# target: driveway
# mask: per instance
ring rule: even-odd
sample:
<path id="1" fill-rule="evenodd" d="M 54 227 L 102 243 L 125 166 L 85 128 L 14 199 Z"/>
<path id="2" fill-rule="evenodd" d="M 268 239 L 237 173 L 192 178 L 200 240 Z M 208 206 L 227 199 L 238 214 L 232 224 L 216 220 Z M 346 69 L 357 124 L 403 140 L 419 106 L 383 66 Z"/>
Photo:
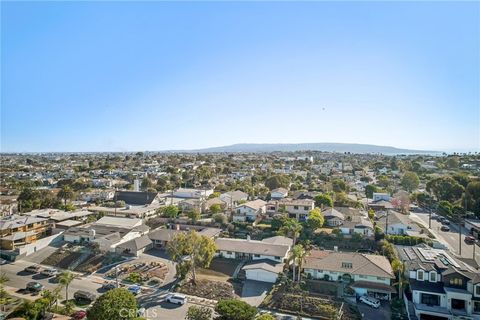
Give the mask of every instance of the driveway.
<path id="1" fill-rule="evenodd" d="M 358 309 L 361 315 L 362 315 L 362 319 L 371 320 L 390 320 L 391 318 L 391 314 L 390 305 L 388 301 L 382 301 L 381 306 L 377 309 L 371 307 L 363 303 L 359 302 L 357 303 Z"/>
<path id="2" fill-rule="evenodd" d="M 241 299 L 251 305 L 256 307 L 260 305 L 265 298 L 267 294 L 271 289 L 273 285 L 272 283 L 263 282 L 250 280 L 246 280 L 243 286 L 242 290 Z"/>

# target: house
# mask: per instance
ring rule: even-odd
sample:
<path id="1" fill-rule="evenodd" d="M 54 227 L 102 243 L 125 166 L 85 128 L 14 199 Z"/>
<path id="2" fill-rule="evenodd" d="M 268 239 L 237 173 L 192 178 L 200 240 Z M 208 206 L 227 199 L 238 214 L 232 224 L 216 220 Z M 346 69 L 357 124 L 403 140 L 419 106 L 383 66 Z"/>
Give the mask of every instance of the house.
<path id="1" fill-rule="evenodd" d="M 169 228 L 159 228 L 152 231 L 148 235 L 150 239 L 153 243 L 153 246 L 159 248 L 165 248 L 169 241 L 171 241 L 176 234 L 183 232 L 187 232 L 191 230 L 195 230 L 201 235 L 214 239 L 218 237 L 222 230 L 217 228 L 213 228 L 200 226 L 188 225 L 183 225 L 177 224 Z"/>
<path id="2" fill-rule="evenodd" d="M 283 272 L 284 263 L 275 262 L 269 259 L 262 259 L 258 260 L 253 260 L 245 264 L 242 269 L 245 273 L 245 278 L 249 280 L 261 281 L 262 282 L 275 283 L 278 278 L 280 273 Z"/>
<path id="3" fill-rule="evenodd" d="M 390 195 L 387 193 L 373 193 L 373 197 L 372 200 L 373 202 L 384 201 L 390 201 Z"/>
<path id="4" fill-rule="evenodd" d="M 339 211 L 335 208 L 326 208 L 321 212 L 324 218 L 324 225 L 331 227 L 335 227 L 339 226 L 343 224 L 345 220 L 345 216 Z"/>
<path id="5" fill-rule="evenodd" d="M 100 250 L 104 252 L 118 252 L 116 248 L 119 245 L 134 239 L 148 234 L 150 228 L 148 226 L 144 225 L 142 219 L 137 219 L 105 216 L 96 222 L 76 227 L 72 227 L 65 231 L 63 235 L 64 241 L 72 243 L 94 243 L 98 244 Z"/>
<path id="6" fill-rule="evenodd" d="M 158 194 L 154 192 L 145 192 L 125 191 L 115 191 L 114 201 L 124 201 L 126 205 L 135 206 L 144 206 L 153 204 L 154 202 L 158 202 Z"/>
<path id="7" fill-rule="evenodd" d="M 240 203 L 242 202 L 246 202 L 248 199 L 248 194 L 239 190 L 235 190 L 237 191 L 231 191 L 221 194 L 219 198 L 227 205 L 227 208 L 232 208 L 236 206 Z"/>
<path id="8" fill-rule="evenodd" d="M 391 286 L 391 282 L 395 277 L 389 261 L 384 256 L 352 252 L 341 252 L 322 250 L 312 250 L 309 256 L 306 257 L 302 267 L 307 277 L 314 279 L 333 281 L 342 281 L 351 287 L 355 292 L 357 296 L 367 295 L 386 300 L 391 300 L 391 294 L 395 292 L 394 288 Z"/>
<path id="9" fill-rule="evenodd" d="M 34 243 L 38 240 L 48 235 L 51 231 L 51 225 L 48 221 L 48 219 L 26 215 L 24 216 L 19 216 L 14 215 L 10 216 L 6 216 L 0 220 L 0 248 L 4 250 L 14 250 L 19 247 L 29 244 Z"/>
<path id="10" fill-rule="evenodd" d="M 480 272 L 472 267 L 451 255 L 448 251 L 440 249 L 434 249 L 425 245 L 413 246 L 396 246 L 400 258 L 405 264 L 405 275 L 409 283 L 408 288 L 403 297 L 410 316 L 415 316 L 419 319 L 443 319 L 447 320 L 462 319 L 480 319 Z"/>
<path id="11" fill-rule="evenodd" d="M 236 207 L 235 212 L 233 216 L 233 221 L 255 221 L 259 217 L 266 213 L 266 202 L 262 200 L 258 199 L 256 200 L 247 202 L 243 204 Z"/>
<path id="12" fill-rule="evenodd" d="M 376 212 L 384 212 L 388 210 L 390 210 L 394 208 L 392 204 L 388 201 L 382 200 L 380 200 L 376 202 L 371 202 L 367 203 L 368 208 L 371 209 Z"/>
<path id="13" fill-rule="evenodd" d="M 183 212 L 190 212 L 195 210 L 199 212 L 203 212 L 204 206 L 204 201 L 200 199 L 195 199 L 191 198 L 193 199 L 187 199 L 183 200 L 178 203 L 178 208 Z"/>
<path id="14" fill-rule="evenodd" d="M 135 238 L 131 240 L 121 243 L 115 247 L 115 252 L 122 255 L 129 255 L 137 257 L 142 253 L 152 248 L 153 247 L 153 243 L 147 235 L 143 235 L 143 236 Z"/>
<path id="15" fill-rule="evenodd" d="M 305 221 L 308 216 L 309 212 L 314 209 L 315 205 L 314 201 L 310 199 L 299 199 L 295 200 L 286 200 L 280 202 L 279 205 L 284 208 L 289 217 L 289 218 L 293 218 L 300 222 Z"/>
<path id="16" fill-rule="evenodd" d="M 217 238 L 215 241 L 217 247 L 217 251 L 216 255 L 221 257 L 234 259 L 249 260 L 256 260 L 267 259 L 276 262 L 283 262 L 288 258 L 288 254 L 293 244 L 293 240 L 280 236 L 274 237 L 261 240 L 263 241 L 252 240 L 248 237 L 245 239 Z"/>
<path id="17" fill-rule="evenodd" d="M 205 210 L 210 210 L 210 208 L 214 205 L 218 205 L 223 210 L 227 207 L 227 203 L 220 199 L 222 198 L 218 197 L 215 197 L 217 198 L 212 198 L 207 200 L 205 203 Z"/>
<path id="18" fill-rule="evenodd" d="M 213 189 L 209 189 L 201 190 L 203 189 L 184 188 L 180 188 L 176 190 L 174 190 L 172 196 L 175 198 L 196 199 L 205 199 L 209 197 L 214 191 Z"/>
<path id="19" fill-rule="evenodd" d="M 411 220 L 409 216 L 396 211 L 389 210 L 386 214 L 377 214 L 375 219 L 376 221 L 376 225 L 383 229 L 385 234 L 396 235 L 403 235 L 420 236 L 420 227 Z"/>
<path id="20" fill-rule="evenodd" d="M 288 194 L 288 190 L 284 188 L 278 188 L 271 191 L 270 194 L 271 199 L 276 200 L 282 199 L 286 197 Z"/>
<path id="21" fill-rule="evenodd" d="M 353 216 L 347 216 L 347 218 L 339 228 L 344 235 L 351 235 L 355 233 L 361 235 L 365 237 L 370 237 L 374 236 L 374 225 L 367 217 L 355 215 Z"/>

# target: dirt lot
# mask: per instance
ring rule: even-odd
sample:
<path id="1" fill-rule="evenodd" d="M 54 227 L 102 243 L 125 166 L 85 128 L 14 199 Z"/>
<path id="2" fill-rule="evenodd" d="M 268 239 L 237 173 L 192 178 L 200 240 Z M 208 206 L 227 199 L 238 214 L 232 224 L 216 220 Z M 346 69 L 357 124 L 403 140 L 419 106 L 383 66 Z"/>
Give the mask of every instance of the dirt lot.
<path id="1" fill-rule="evenodd" d="M 56 251 L 43 261 L 42 260 L 42 264 L 49 265 L 64 269 L 68 269 L 70 265 L 82 255 L 83 254 L 79 251 L 72 251 L 69 249 L 59 249 Z"/>
<path id="2" fill-rule="evenodd" d="M 206 279 L 214 281 L 226 281 L 231 278 L 235 270 L 239 263 L 238 260 L 219 258 L 214 258 L 211 263 L 209 269 L 200 269 L 196 272 L 199 279 Z"/>
<path id="3" fill-rule="evenodd" d="M 197 279 L 196 285 L 190 281 L 183 284 L 176 291 L 186 294 L 214 300 L 233 298 L 238 298 L 238 295 L 235 294 L 232 284 L 228 282 L 213 281 L 205 279 Z"/>

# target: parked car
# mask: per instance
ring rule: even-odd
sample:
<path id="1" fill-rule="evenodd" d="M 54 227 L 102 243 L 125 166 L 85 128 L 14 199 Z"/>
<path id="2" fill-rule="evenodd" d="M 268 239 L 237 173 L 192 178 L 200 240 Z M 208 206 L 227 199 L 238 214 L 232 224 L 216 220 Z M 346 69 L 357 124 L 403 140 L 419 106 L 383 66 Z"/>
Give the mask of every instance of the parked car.
<path id="1" fill-rule="evenodd" d="M 107 282 L 103 284 L 101 288 L 104 290 L 109 291 L 107 290 L 111 290 L 115 288 L 116 288 L 116 284 L 112 282 Z"/>
<path id="2" fill-rule="evenodd" d="M 446 225 L 450 225 L 450 221 L 446 219 L 445 218 L 442 222 L 442 224 Z"/>
<path id="3" fill-rule="evenodd" d="M 0 258 L 0 265 L 3 265 L 7 263 L 7 260 Z"/>
<path id="4" fill-rule="evenodd" d="M 445 231 L 446 232 L 450 231 L 450 227 L 449 227 L 446 225 L 442 225 L 440 229 L 441 231 Z"/>
<path id="5" fill-rule="evenodd" d="M 92 302 L 96 299 L 96 295 L 92 293 L 87 291 L 79 290 L 74 293 L 74 297 L 77 302 L 87 302 L 91 303 Z"/>
<path id="6" fill-rule="evenodd" d="M 470 244 L 474 244 L 476 240 L 475 237 L 471 236 L 465 236 L 465 240 L 464 238 L 465 243 Z"/>
<path id="7" fill-rule="evenodd" d="M 137 295 L 142 292 L 140 291 L 142 290 L 140 286 L 136 285 L 132 285 L 130 286 L 126 289 L 134 295 Z"/>
<path id="8" fill-rule="evenodd" d="M 41 274 L 48 277 L 56 276 L 59 273 L 57 269 L 53 268 L 47 268 L 49 269 L 45 269 L 40 272 L 40 274 Z"/>
<path id="9" fill-rule="evenodd" d="M 361 296 L 359 300 L 363 303 L 368 305 L 374 308 L 379 308 L 380 306 L 380 301 L 377 299 L 372 297 L 366 296 Z"/>
<path id="10" fill-rule="evenodd" d="M 44 286 L 41 284 L 37 282 L 28 282 L 26 286 L 26 291 L 34 293 L 37 293 L 43 290 Z"/>
<path id="11" fill-rule="evenodd" d="M 86 311 L 83 310 L 79 310 L 75 312 L 72 316 L 73 319 L 76 320 L 80 320 L 85 318 L 86 316 Z"/>
<path id="12" fill-rule="evenodd" d="M 41 271 L 41 267 L 38 265 L 32 265 L 27 267 L 23 270 L 26 272 L 31 273 L 37 273 Z"/>
<path id="13" fill-rule="evenodd" d="M 186 300 L 186 296 L 179 294 L 169 294 L 166 299 L 167 302 L 175 304 L 181 305 L 185 304 Z"/>

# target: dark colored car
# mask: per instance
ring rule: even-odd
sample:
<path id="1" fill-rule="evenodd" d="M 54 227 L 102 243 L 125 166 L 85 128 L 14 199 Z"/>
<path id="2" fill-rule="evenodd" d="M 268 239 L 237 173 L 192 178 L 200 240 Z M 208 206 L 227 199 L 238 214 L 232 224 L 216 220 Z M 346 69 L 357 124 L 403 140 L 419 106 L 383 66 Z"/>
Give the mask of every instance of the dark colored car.
<path id="1" fill-rule="evenodd" d="M 116 287 L 115 283 L 108 282 L 110 283 L 105 283 L 102 285 L 102 289 L 107 291 L 116 288 Z"/>
<path id="2" fill-rule="evenodd" d="M 443 231 L 447 231 L 446 232 L 450 231 L 450 228 L 446 225 L 442 225 L 441 229 L 439 230 Z"/>
<path id="3" fill-rule="evenodd" d="M 76 301 L 81 302 L 86 302 L 90 303 L 92 302 L 96 299 L 96 295 L 87 291 L 79 290 L 74 293 L 74 297 Z"/>
<path id="4" fill-rule="evenodd" d="M 37 282 L 28 282 L 26 286 L 26 291 L 34 293 L 40 292 L 44 287 L 43 285 Z"/>
<path id="5" fill-rule="evenodd" d="M 475 237 L 471 236 L 465 236 L 465 240 L 464 238 L 465 243 L 470 244 L 474 244 L 476 240 Z"/>

